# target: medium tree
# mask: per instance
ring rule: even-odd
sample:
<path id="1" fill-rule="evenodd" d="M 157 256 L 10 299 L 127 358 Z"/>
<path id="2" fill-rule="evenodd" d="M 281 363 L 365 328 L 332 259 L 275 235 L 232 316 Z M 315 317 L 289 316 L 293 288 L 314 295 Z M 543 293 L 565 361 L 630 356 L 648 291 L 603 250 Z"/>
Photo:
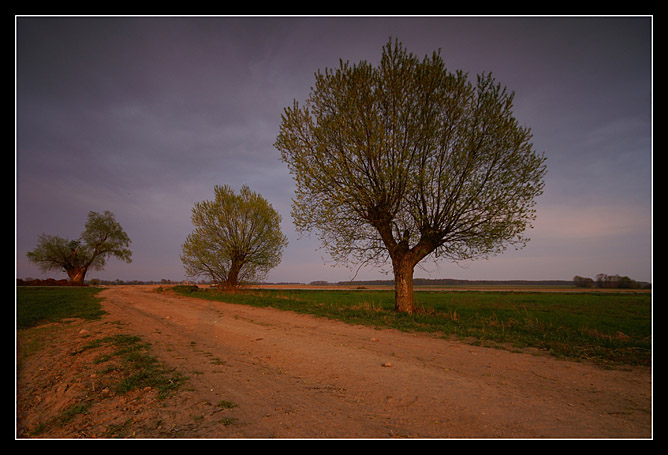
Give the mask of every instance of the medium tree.
<path id="1" fill-rule="evenodd" d="M 106 260 L 110 257 L 114 257 L 130 264 L 132 252 L 128 248 L 131 241 L 115 218 L 113 213 L 106 211 L 102 214 L 90 211 L 88 216 L 84 231 L 79 239 L 71 240 L 57 236 L 42 234 L 35 249 L 27 253 L 28 259 L 39 266 L 42 271 L 57 270 L 64 270 L 71 281 L 82 284 L 89 269 L 102 270 L 106 264 Z"/>
<path id="2" fill-rule="evenodd" d="M 420 60 L 392 41 L 384 46 L 380 64 L 375 67 L 364 61 L 354 65 L 341 61 L 337 69 L 316 72 L 314 86 L 303 108 L 296 102 L 284 110 L 276 145 L 296 181 L 296 194 L 293 200 L 293 218 L 299 232 L 315 231 L 334 260 L 359 264 L 391 262 L 395 280 L 395 309 L 404 312 L 415 312 L 412 282 L 414 267 L 427 256 L 457 261 L 479 258 L 502 252 L 510 245 L 521 247 L 527 240 L 522 234 L 535 217 L 534 199 L 543 192 L 544 158 L 534 153 L 529 129 L 519 125 L 512 112 L 514 93 L 509 93 L 488 74 L 479 75 L 473 84 L 461 70 L 454 73 L 447 71 L 439 52 Z"/>
<path id="3" fill-rule="evenodd" d="M 192 219 L 195 229 L 187 238 L 183 245 L 181 258 L 188 277 L 207 276 L 215 283 L 229 289 L 238 287 L 242 283 L 262 280 L 270 270 L 280 263 L 283 248 L 287 245 L 287 239 L 282 234 L 280 228 L 281 217 L 265 199 L 244 185 L 238 195 L 227 185 L 214 187 L 215 197 L 213 201 L 205 201 L 196 203 L 192 211 Z"/>
<path id="4" fill-rule="evenodd" d="M 583 277 L 577 275 L 573 277 L 574 286 L 576 287 L 587 288 L 591 288 L 594 286 L 594 282 L 591 278 Z"/>

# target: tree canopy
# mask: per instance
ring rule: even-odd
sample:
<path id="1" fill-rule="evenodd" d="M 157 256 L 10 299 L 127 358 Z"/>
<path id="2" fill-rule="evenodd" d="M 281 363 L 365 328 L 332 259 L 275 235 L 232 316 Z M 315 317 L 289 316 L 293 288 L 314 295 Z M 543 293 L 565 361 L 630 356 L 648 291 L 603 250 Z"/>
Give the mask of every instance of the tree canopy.
<path id="1" fill-rule="evenodd" d="M 131 240 L 117 221 L 113 213 L 106 211 L 102 214 L 91 211 L 88 215 L 84 231 L 78 239 L 71 240 L 57 236 L 42 234 L 35 249 L 27 253 L 28 259 L 39 266 L 42 271 L 57 270 L 64 270 L 72 282 L 83 283 L 87 271 L 91 269 L 102 270 L 105 266 L 108 258 L 114 257 L 130 264 L 132 252 L 129 248 Z"/>
<path id="2" fill-rule="evenodd" d="M 219 285 L 229 288 L 234 288 L 245 282 L 261 281 L 270 270 L 280 263 L 283 248 L 287 245 L 287 239 L 281 232 L 280 227 L 281 217 L 265 199 L 244 185 L 238 195 L 227 185 L 214 187 L 214 200 L 197 202 L 192 210 L 192 219 L 195 229 L 187 238 L 182 247 L 181 259 L 188 277 L 206 276 Z"/>
<path id="3" fill-rule="evenodd" d="M 395 279 L 397 311 L 415 311 L 412 293 L 413 268 L 426 257 L 455 261 L 480 258 L 500 253 L 509 246 L 522 247 L 528 240 L 523 234 L 535 217 L 535 198 L 543 192 L 544 158 L 533 150 L 531 130 L 518 124 L 512 112 L 514 95 L 488 74 L 480 74 L 473 83 L 463 71 L 448 72 L 439 51 L 421 60 L 406 51 L 399 42 L 390 40 L 384 48 L 378 67 L 364 61 L 357 64 L 341 61 L 338 68 L 318 71 L 309 97 L 303 107 L 296 101 L 285 109 L 275 145 L 288 165 L 296 183 L 292 214 L 297 230 L 303 233 L 315 231 L 332 258 L 341 262 L 357 264 L 391 264 Z"/>

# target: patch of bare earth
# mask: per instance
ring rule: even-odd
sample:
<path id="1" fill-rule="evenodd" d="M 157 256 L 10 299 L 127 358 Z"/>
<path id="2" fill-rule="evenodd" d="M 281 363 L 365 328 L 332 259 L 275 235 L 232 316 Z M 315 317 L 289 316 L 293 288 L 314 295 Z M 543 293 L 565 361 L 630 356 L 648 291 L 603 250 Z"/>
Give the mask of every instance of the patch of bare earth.
<path id="1" fill-rule="evenodd" d="M 100 321 L 76 321 L 44 327 L 17 336 L 17 438 L 98 438 L 102 437 L 181 438 L 652 438 L 651 370 L 647 368 L 604 369 L 594 365 L 470 345 L 429 335 L 368 328 L 289 312 L 187 298 L 146 286 L 114 286 L 102 291 L 103 307 L 108 314 Z M 160 400 L 156 389 L 144 388 L 123 394 L 113 392 L 113 379 L 96 362 L 103 350 L 80 350 L 93 340 L 120 333 L 141 336 L 161 362 L 190 378 L 172 395 Z M 23 356 L 37 337 L 48 343 L 46 348 Z M 84 403 L 80 413 L 70 411 Z"/>

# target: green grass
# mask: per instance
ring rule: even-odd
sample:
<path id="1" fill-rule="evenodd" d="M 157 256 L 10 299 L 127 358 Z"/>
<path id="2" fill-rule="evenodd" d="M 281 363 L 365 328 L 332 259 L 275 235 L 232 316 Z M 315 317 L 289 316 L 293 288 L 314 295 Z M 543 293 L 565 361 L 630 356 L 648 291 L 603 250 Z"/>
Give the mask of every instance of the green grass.
<path id="1" fill-rule="evenodd" d="M 163 399 L 175 392 L 189 378 L 163 364 L 154 356 L 150 354 L 149 344 L 142 342 L 141 337 L 125 334 L 117 334 L 93 340 L 69 355 L 75 356 L 90 350 L 101 350 L 100 355 L 92 363 L 90 371 L 96 371 L 116 395 L 122 395 L 133 390 L 149 388 L 157 391 L 158 398 Z M 43 323 L 65 321 L 71 318 L 98 319 L 106 313 L 101 309 L 100 300 L 96 295 L 101 289 L 77 287 L 16 287 L 16 302 L 17 336 L 24 340 L 24 346 L 17 367 L 21 371 L 21 360 L 33 354 L 60 336 L 57 326 L 39 326 Z M 53 426 L 61 426 L 74 419 L 77 415 L 87 413 L 96 402 L 105 399 L 105 395 L 87 393 L 81 399 L 62 411 L 60 415 L 48 421 L 39 423 L 28 433 L 32 436 L 39 436 Z M 109 426 L 106 437 L 123 436 L 131 423 L 130 419 L 123 424 Z"/>
<path id="2" fill-rule="evenodd" d="M 16 287 L 16 329 L 27 329 L 48 322 L 57 322 L 69 318 L 97 319 L 106 313 L 101 309 L 100 300 L 97 296 L 101 289 L 90 287 Z"/>
<path id="3" fill-rule="evenodd" d="M 126 334 L 118 334 L 93 341 L 82 348 L 77 354 L 89 349 L 95 349 L 106 345 L 111 346 L 115 349 L 113 353 L 100 356 L 94 363 L 98 365 L 107 365 L 102 371 L 103 373 L 122 372 L 124 377 L 114 386 L 114 391 L 120 395 L 136 389 L 142 389 L 148 387 L 157 390 L 160 400 L 166 397 L 172 392 L 178 389 L 187 378 L 174 370 L 165 366 L 154 356 L 149 354 L 149 344 L 142 342 L 140 337 Z M 116 358 L 120 362 L 113 362 Z"/>
<path id="4" fill-rule="evenodd" d="M 192 288 L 174 287 L 175 291 L 191 296 L 256 306 L 266 306 L 340 320 L 348 323 L 393 328 L 406 331 L 435 333 L 446 337 L 455 336 L 475 344 L 511 348 L 539 348 L 560 357 L 578 360 L 592 360 L 600 363 L 638 365 L 651 365 L 652 332 L 651 321 L 651 293 L 639 293 L 468 291 L 417 291 L 414 296 L 421 311 L 414 315 L 399 314 L 394 311 L 394 291 L 360 290 L 349 291 L 303 290 L 253 290 L 231 293 L 202 288 L 194 292 Z"/>
<path id="5" fill-rule="evenodd" d="M 101 289 L 85 287 L 17 287 L 16 314 L 18 329 L 29 329 L 45 322 L 56 322 L 71 318 L 98 319 L 105 313 L 101 308 L 100 299 L 97 294 Z M 97 363 L 103 363 L 115 358 L 121 359 L 120 366 L 114 366 L 107 370 L 117 370 L 126 373 L 116 388 L 116 392 L 121 394 L 138 388 L 151 387 L 157 389 L 161 398 L 177 388 L 184 381 L 184 377 L 164 367 L 157 358 L 149 354 L 149 345 L 141 341 L 139 336 L 120 334 L 92 341 L 74 354 L 106 345 L 114 346 L 115 350 L 112 354 L 98 358 Z"/>

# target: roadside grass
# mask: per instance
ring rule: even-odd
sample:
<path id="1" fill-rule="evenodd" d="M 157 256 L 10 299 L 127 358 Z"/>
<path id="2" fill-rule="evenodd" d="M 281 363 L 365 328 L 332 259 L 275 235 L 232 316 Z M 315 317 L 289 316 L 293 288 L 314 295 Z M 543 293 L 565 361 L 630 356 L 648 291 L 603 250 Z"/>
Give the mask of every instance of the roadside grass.
<path id="1" fill-rule="evenodd" d="M 51 326 L 46 323 L 61 322 L 67 323 L 77 318 L 89 320 L 98 320 L 105 314 L 100 305 L 100 299 L 97 295 L 101 289 L 89 287 L 32 287 L 16 286 L 15 291 L 15 311 L 16 337 L 21 339 L 22 349 L 17 358 L 17 367 L 21 367 L 21 360 L 39 351 L 56 337 L 59 331 L 58 326 Z"/>
<path id="2" fill-rule="evenodd" d="M 115 395 L 122 395 L 134 390 L 150 388 L 157 391 L 157 398 L 162 400 L 178 389 L 188 378 L 163 364 L 154 356 L 150 354 L 150 345 L 141 341 L 141 337 L 125 334 L 115 334 L 90 341 L 69 355 L 76 356 L 86 353 L 93 353 L 90 369 L 96 371 L 103 386 L 88 392 L 73 404 L 61 411 L 59 415 L 38 425 L 30 431 L 30 436 L 38 436 L 52 427 L 65 425 L 78 415 L 88 413 L 93 405 Z M 96 320 L 106 313 L 101 308 L 97 293 L 101 290 L 96 288 L 44 287 L 16 287 L 16 308 L 17 342 L 20 338 L 23 349 L 17 357 L 17 373 L 21 373 L 23 360 L 57 341 L 62 332 L 62 326 L 42 325 L 47 322 L 70 322 L 76 318 Z M 125 425 L 116 429 L 110 428 L 110 436 L 120 436 Z M 111 393 L 100 393 L 104 386 Z"/>
<path id="3" fill-rule="evenodd" d="M 246 290 L 232 292 L 225 292 L 211 288 L 198 288 L 191 286 L 177 286 L 172 288 L 176 292 L 194 297 L 264 307 L 270 307 L 340 320 L 348 323 L 393 328 L 405 331 L 434 333 L 446 337 L 454 336 L 473 344 L 511 349 L 537 348 L 559 357 L 575 360 L 590 360 L 600 364 L 649 366 L 651 362 L 652 344 L 652 293 L 572 292 L 454 291 L 416 291 L 415 296 L 419 311 L 411 315 L 394 312 L 394 291 L 380 290 Z"/>
<path id="4" fill-rule="evenodd" d="M 95 360 L 95 364 L 104 366 L 101 372 L 105 374 L 119 373 L 120 378 L 113 386 L 114 392 L 121 395 L 137 389 L 143 389 L 149 387 L 158 391 L 158 399 L 164 399 L 172 392 L 177 390 L 187 377 L 161 364 L 155 356 L 150 355 L 150 344 L 142 342 L 140 337 L 126 334 L 119 334 L 92 341 L 80 350 L 71 355 L 76 355 L 88 350 L 100 348 L 106 346 L 111 346 L 114 352 L 102 354 Z"/>
<path id="5" fill-rule="evenodd" d="M 67 318 L 98 319 L 106 313 L 101 309 L 97 295 L 101 289 L 92 287 L 32 287 L 16 286 L 16 329 L 23 329 L 30 328 L 46 322 L 60 322 Z"/>

